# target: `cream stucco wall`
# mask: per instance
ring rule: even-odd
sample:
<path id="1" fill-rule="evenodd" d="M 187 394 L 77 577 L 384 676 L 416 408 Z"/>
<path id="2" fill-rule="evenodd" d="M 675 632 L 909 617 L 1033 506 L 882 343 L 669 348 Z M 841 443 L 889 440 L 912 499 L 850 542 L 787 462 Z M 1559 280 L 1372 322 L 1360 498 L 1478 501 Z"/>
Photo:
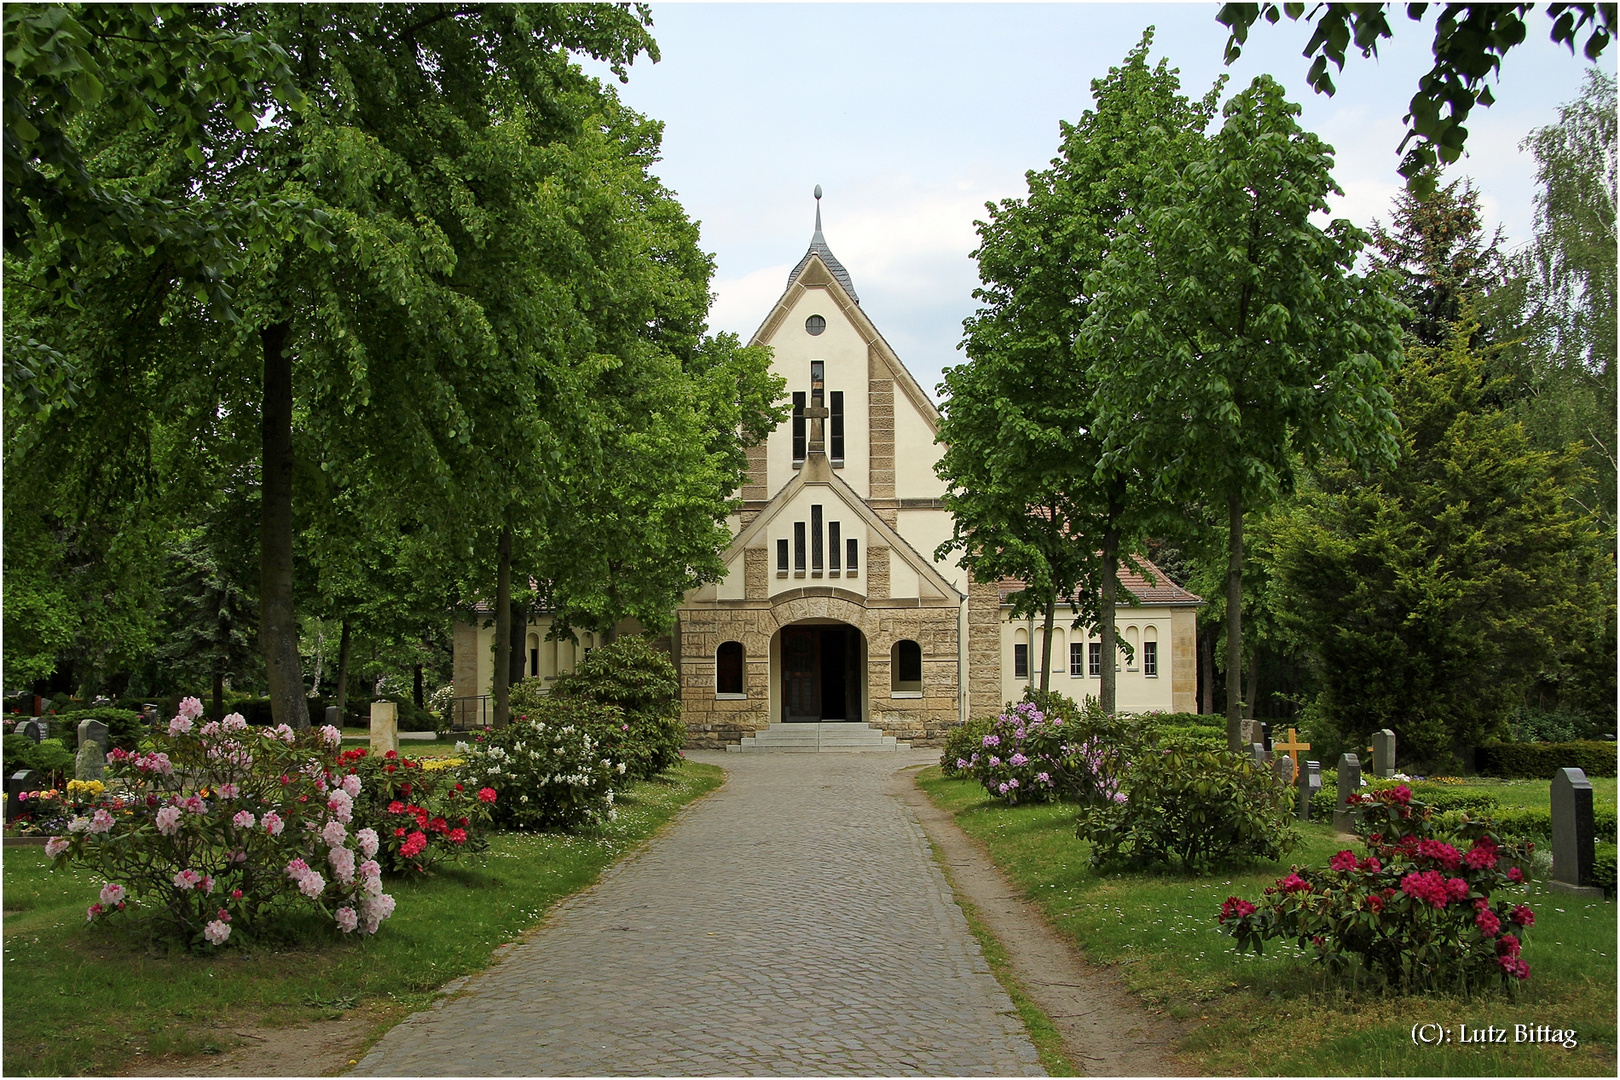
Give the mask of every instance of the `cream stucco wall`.
<path id="1" fill-rule="evenodd" d="M 1116 671 L 1116 707 L 1122 711 L 1191 711 L 1196 688 L 1183 688 L 1189 669 L 1175 666 L 1173 629 L 1185 634 L 1195 618 L 1194 608 L 1136 608 L 1121 606 L 1116 611 L 1117 632 L 1122 641 L 1136 641 L 1135 657 L 1127 661 L 1124 649 L 1119 650 Z M 1001 702 L 1021 700 L 1026 685 L 1039 683 L 1043 629 L 1037 620 L 1032 629 L 1028 620 L 1008 621 L 1003 608 Z M 1082 675 L 1071 675 L 1069 644 L 1088 645 L 1083 655 L 1089 657 L 1089 643 L 1101 640 L 1097 634 L 1061 625 L 1054 626 L 1050 687 L 1076 700 L 1101 695 L 1101 677 L 1089 675 L 1089 663 L 1082 664 Z M 1141 644 L 1150 637 L 1158 643 L 1157 676 L 1147 676 L 1143 670 Z M 1017 677 L 1014 645 L 1030 642 L 1028 677 Z M 1196 680 L 1196 668 L 1191 669 L 1192 678 Z"/>
<path id="2" fill-rule="evenodd" d="M 935 436 L 931 424 L 919 411 L 908 395 L 896 388 L 894 399 L 895 429 L 895 495 L 901 499 L 942 497 L 946 487 L 933 470 L 944 449 L 934 442 Z"/>

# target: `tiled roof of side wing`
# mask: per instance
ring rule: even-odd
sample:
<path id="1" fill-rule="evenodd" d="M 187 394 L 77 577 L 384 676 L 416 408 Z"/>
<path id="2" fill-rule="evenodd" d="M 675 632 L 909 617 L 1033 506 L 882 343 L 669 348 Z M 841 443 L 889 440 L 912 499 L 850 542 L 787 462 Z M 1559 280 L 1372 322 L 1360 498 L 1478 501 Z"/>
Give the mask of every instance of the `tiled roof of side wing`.
<path id="1" fill-rule="evenodd" d="M 1202 598 L 1175 584 L 1155 565 L 1143 556 L 1135 560 L 1152 576 L 1152 583 L 1142 574 L 1122 564 L 1118 572 L 1120 584 L 1132 593 L 1142 605 L 1187 605 L 1203 603 Z M 999 583 L 1001 598 L 1005 601 L 1011 594 L 1024 588 L 1026 584 L 1022 580 L 1010 577 L 1001 579 Z"/>

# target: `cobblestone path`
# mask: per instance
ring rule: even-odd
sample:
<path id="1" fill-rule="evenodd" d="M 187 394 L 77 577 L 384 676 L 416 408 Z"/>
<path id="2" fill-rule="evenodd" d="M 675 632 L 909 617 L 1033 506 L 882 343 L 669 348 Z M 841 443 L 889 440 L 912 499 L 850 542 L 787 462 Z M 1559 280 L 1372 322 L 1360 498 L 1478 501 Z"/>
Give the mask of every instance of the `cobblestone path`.
<path id="1" fill-rule="evenodd" d="M 877 754 L 692 754 L 728 768 L 728 784 L 690 810 L 638 855 L 608 873 L 596 888 L 563 904 L 542 927 L 453 997 L 397 1026 L 351 1071 L 367 1075 L 1043 1075 L 1033 1047 L 972 938 L 913 814 L 883 789 L 897 768 L 937 760 L 937 751 Z"/>

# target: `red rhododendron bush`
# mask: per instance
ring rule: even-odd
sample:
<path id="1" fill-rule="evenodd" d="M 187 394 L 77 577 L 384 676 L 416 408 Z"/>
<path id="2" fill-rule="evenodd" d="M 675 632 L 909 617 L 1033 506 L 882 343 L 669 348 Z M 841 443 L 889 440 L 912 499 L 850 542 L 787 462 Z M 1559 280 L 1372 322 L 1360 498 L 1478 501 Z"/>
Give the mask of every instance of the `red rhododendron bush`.
<path id="1" fill-rule="evenodd" d="M 377 859 L 389 874 L 427 874 L 435 864 L 476 855 L 488 848 L 486 830 L 497 793 L 491 788 L 463 783 L 463 758 L 410 758 L 391 750 L 378 756 L 361 747 L 342 752 L 338 764 L 343 776 L 357 776 L 363 785 L 354 805 L 355 824 L 373 826 L 382 844 Z"/>
<path id="2" fill-rule="evenodd" d="M 361 792 L 361 778 L 338 767 L 339 731 L 330 727 L 296 733 L 286 725 L 256 730 L 237 714 L 201 723 L 202 703 L 188 697 L 166 731 L 157 733 L 140 753 L 110 752 L 106 791 L 68 824 L 66 837 L 52 837 L 45 849 L 57 868 L 71 861 L 101 871 L 107 882 L 87 911 L 89 921 L 132 910 L 151 914 L 166 937 L 200 947 L 223 945 L 237 928 L 248 930 L 289 911 L 314 908 L 325 912 L 342 932 L 374 933 L 393 911 L 394 899 L 382 891 L 376 830 L 353 827 L 354 800 Z"/>
<path id="3" fill-rule="evenodd" d="M 1400 990 L 1473 989 L 1498 980 L 1507 986 L 1529 977 L 1529 966 L 1521 955 L 1524 933 L 1535 923 L 1532 911 L 1522 903 L 1493 898 L 1493 894 L 1523 881 L 1520 867 L 1533 845 L 1505 844 L 1490 832 L 1490 824 L 1459 813 L 1437 816 L 1403 785 L 1368 796 L 1351 795 L 1367 835 L 1367 855 L 1359 857 L 1347 849 L 1336 854 L 1325 869 L 1294 870 L 1268 889 L 1257 904 L 1232 896 L 1222 905 L 1219 920 L 1241 949 L 1252 947 L 1258 954 L 1267 938 L 1290 938 L 1338 973 L 1358 962 L 1361 969 Z"/>

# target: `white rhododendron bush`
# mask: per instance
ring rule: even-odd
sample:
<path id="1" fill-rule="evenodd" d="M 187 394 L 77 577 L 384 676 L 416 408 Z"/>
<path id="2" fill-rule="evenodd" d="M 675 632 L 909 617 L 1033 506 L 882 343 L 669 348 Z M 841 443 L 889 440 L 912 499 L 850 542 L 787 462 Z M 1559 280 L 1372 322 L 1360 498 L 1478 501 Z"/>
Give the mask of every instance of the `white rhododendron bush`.
<path id="1" fill-rule="evenodd" d="M 218 947 L 298 908 L 323 910 L 343 933 L 374 933 L 393 911 L 394 898 L 383 892 L 376 831 L 352 828 L 354 804 L 362 779 L 338 768 L 340 733 L 331 726 L 296 734 L 288 725 L 255 730 L 239 714 L 203 723 L 201 701 L 188 697 L 173 720 L 136 754 L 114 749 L 108 756 L 106 790 L 68 823 L 66 836 L 51 837 L 46 850 L 58 868 L 70 862 L 99 871 L 107 880 L 86 912 L 91 921 L 124 913 L 150 915 L 166 937 L 201 948 Z"/>

